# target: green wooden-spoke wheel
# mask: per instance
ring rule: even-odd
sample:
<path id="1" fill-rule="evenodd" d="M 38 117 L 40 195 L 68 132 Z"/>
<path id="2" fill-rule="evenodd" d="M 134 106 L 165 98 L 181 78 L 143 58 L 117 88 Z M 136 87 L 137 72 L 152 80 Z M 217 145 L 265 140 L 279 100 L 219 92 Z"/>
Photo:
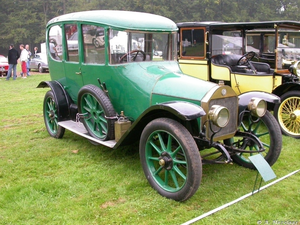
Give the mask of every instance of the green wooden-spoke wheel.
<path id="1" fill-rule="evenodd" d="M 240 130 L 245 132 L 249 132 L 255 135 L 262 143 L 265 151 L 258 153 L 259 148 L 257 143 L 247 138 L 237 137 L 232 138 L 234 139 L 225 140 L 225 144 L 230 144 L 234 143 L 235 147 L 242 148 L 244 150 L 251 151 L 251 153 L 238 153 L 232 156 L 233 161 L 240 165 L 252 169 L 256 169 L 248 157 L 252 156 L 260 153 L 271 166 L 276 162 L 280 154 L 282 145 L 282 138 L 280 130 L 278 123 L 271 113 L 268 110 L 265 115 L 260 118 L 254 117 L 248 113 L 244 113 L 242 124 L 241 122 Z"/>
<path id="2" fill-rule="evenodd" d="M 106 118 L 117 116 L 110 101 L 106 94 L 99 88 L 93 85 L 86 85 L 80 89 L 78 96 L 78 109 L 80 114 L 82 118 L 83 123 L 90 135 L 103 141 L 108 140 L 114 139 L 114 120 Z"/>
<path id="3" fill-rule="evenodd" d="M 43 110 L 44 120 L 47 130 L 50 135 L 51 136 L 55 138 L 62 138 L 64 134 L 65 130 L 66 129 L 58 125 L 59 112 L 58 111 L 58 104 L 56 100 L 52 91 L 53 90 L 51 90 L 47 92 L 44 98 Z"/>
<path id="4" fill-rule="evenodd" d="M 275 117 L 278 121 L 281 128 L 283 134 L 289 136 L 296 138 L 300 138 L 300 95 L 299 91 L 289 91 L 281 96 L 281 103 L 275 107 L 274 111 L 274 115 Z"/>
<path id="5" fill-rule="evenodd" d="M 139 150 L 141 163 L 146 177 L 153 188 L 161 195 L 177 201 L 184 201 L 191 197 L 197 190 L 200 184 L 202 175 L 202 164 L 199 151 L 193 138 L 184 126 L 174 120 L 166 118 L 161 118 L 151 121 L 144 129 L 141 136 Z"/>

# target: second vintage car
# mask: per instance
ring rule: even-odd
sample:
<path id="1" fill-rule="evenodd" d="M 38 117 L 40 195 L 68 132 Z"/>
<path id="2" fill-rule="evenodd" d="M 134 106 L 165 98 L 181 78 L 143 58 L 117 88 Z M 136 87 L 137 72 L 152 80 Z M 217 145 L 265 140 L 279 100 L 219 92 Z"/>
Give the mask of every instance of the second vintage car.
<path id="1" fill-rule="evenodd" d="M 62 138 L 66 129 L 84 137 L 94 144 L 99 144 L 112 148 L 139 142 L 140 161 L 146 178 L 154 189 L 163 196 L 178 201 L 185 201 L 194 195 L 200 185 L 202 176 L 202 163 L 229 163 L 233 161 L 242 166 L 255 169 L 249 157 L 260 153 L 271 166 L 276 162 L 281 152 L 282 140 L 279 126 L 275 119 L 266 109 L 266 102 L 274 104 L 279 102 L 279 98 L 271 94 L 260 92 L 249 92 L 238 96 L 233 89 L 221 82 L 218 84 L 206 81 L 183 74 L 177 61 L 177 25 L 169 19 L 161 16 L 146 13 L 123 11 L 101 10 L 71 13 L 54 18 L 48 22 L 46 42 L 51 80 L 42 82 L 37 87 L 51 89 L 45 94 L 43 111 L 45 125 L 51 137 Z M 104 43 L 97 48 L 82 34 L 96 28 L 103 31 Z M 70 26 L 77 33 L 78 47 L 70 49 L 68 42 Z M 54 38 L 57 42 L 57 54 L 50 54 L 49 41 Z M 242 121 L 245 116 L 247 122 Z M 245 131 L 238 128 L 245 127 Z"/>
<path id="2" fill-rule="evenodd" d="M 214 82 L 223 82 L 232 87 L 237 94 L 241 94 L 250 91 L 261 91 L 275 94 L 281 98 L 281 104 L 269 104 L 269 110 L 274 111 L 274 115 L 280 125 L 283 134 L 296 138 L 300 138 L 300 84 L 299 80 L 300 70 L 300 34 L 300 22 L 292 21 L 266 21 L 264 22 L 244 22 L 232 23 L 210 22 L 186 22 L 178 23 L 180 39 L 179 58 L 180 66 L 184 73 L 206 80 Z"/>

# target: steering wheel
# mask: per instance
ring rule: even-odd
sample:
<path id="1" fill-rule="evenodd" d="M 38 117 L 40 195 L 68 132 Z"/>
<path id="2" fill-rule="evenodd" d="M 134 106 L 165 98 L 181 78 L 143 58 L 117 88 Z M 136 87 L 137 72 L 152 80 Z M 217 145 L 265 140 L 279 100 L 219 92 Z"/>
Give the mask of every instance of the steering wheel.
<path id="1" fill-rule="evenodd" d="M 245 65 L 249 63 L 249 61 L 251 61 L 254 57 L 256 54 L 255 52 L 251 51 L 245 54 L 237 61 L 237 65 Z"/>
<path id="2" fill-rule="evenodd" d="M 256 57 L 256 53 L 252 51 L 249 52 L 245 54 L 237 61 L 237 65 L 249 65 L 251 69 L 251 71 L 252 69 L 255 74 L 256 72 L 256 70 L 251 61 L 254 57 L 255 55 Z"/>
<path id="3" fill-rule="evenodd" d="M 130 55 L 132 56 L 131 57 L 131 61 L 135 61 L 137 57 L 140 53 L 143 55 L 143 61 L 147 60 L 146 59 L 146 55 L 144 51 L 140 50 L 134 50 L 130 52 L 125 54 L 124 55 L 120 57 L 119 62 L 121 63 L 122 61 L 126 62 L 127 60 L 127 56 Z M 136 53 L 137 54 L 133 55 L 130 54 Z"/>

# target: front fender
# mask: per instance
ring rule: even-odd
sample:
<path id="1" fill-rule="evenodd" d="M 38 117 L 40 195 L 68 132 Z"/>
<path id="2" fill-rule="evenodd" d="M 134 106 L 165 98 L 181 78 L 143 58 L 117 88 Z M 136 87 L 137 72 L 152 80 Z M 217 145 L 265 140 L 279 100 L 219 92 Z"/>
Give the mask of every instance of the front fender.
<path id="1" fill-rule="evenodd" d="M 300 91 L 300 83 L 296 82 L 288 82 L 286 83 L 285 83 L 275 88 L 272 93 L 278 96 L 280 96 L 289 91 L 294 90 Z"/>
<path id="2" fill-rule="evenodd" d="M 251 98 L 256 97 L 264 100 L 268 103 L 275 104 L 279 104 L 280 102 L 280 98 L 276 95 L 264 92 L 252 91 L 254 92 L 247 92 L 239 95 L 239 114 L 247 108 L 249 103 L 251 99 Z"/>
<path id="3" fill-rule="evenodd" d="M 172 102 L 168 102 L 160 104 L 155 105 L 149 108 L 153 110 L 153 109 L 157 108 L 165 110 L 175 115 L 181 119 L 181 120 L 188 121 L 195 119 L 202 116 L 206 115 L 206 114 L 202 107 L 199 106 L 188 102 L 176 101 Z"/>
<path id="4" fill-rule="evenodd" d="M 157 104 L 151 106 L 147 109 L 133 122 L 131 126 L 124 134 L 117 143 L 114 148 L 117 148 L 118 146 L 125 145 L 131 143 L 136 140 L 139 140 L 142 131 L 147 124 L 151 121 L 155 119 L 164 117 L 169 118 L 180 121 L 183 123 L 187 122 L 188 124 L 191 120 L 191 124 L 195 122 L 197 118 L 204 116 L 206 114 L 202 107 L 198 105 L 192 103 L 180 101 L 171 101 L 173 102 L 168 102 Z"/>
<path id="5" fill-rule="evenodd" d="M 58 105 L 58 109 L 59 121 L 65 120 L 66 119 L 70 117 L 70 108 L 71 100 L 69 96 L 64 89 L 60 83 L 56 81 L 42 81 L 37 87 L 37 88 L 41 88 L 50 87 L 53 93 L 55 100 L 56 101 Z"/>

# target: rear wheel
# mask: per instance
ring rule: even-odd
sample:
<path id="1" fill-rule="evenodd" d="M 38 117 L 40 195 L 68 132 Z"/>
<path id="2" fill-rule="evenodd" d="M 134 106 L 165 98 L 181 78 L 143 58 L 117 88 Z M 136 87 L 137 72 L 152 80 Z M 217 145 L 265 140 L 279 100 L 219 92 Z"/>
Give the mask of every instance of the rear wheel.
<path id="1" fill-rule="evenodd" d="M 276 162 L 280 154 L 282 145 L 282 138 L 279 125 L 271 113 L 268 110 L 263 117 L 259 118 L 253 116 L 249 113 L 245 113 L 240 127 L 241 131 L 248 132 L 255 135 L 262 143 L 263 146 L 266 150 L 260 153 L 258 153 L 259 147 L 257 143 L 249 138 L 245 137 L 235 137 L 231 139 L 225 140 L 225 144 L 229 145 L 233 145 L 235 147 L 240 148 L 244 150 L 250 151 L 250 153 L 238 153 L 232 156 L 233 161 L 242 166 L 251 169 L 255 169 L 255 167 L 250 160 L 249 157 L 257 154 L 261 154 L 269 164 L 271 166 Z"/>
<path id="2" fill-rule="evenodd" d="M 193 138 L 186 128 L 179 123 L 171 119 L 165 118 L 152 120 L 144 129 L 141 136 L 139 150 L 141 163 L 146 177 L 153 188 L 161 195 L 177 201 L 184 201 L 191 197 L 197 190 L 200 184 L 202 175 L 202 164 L 199 151 Z"/>
<path id="3" fill-rule="evenodd" d="M 52 90 L 51 90 L 47 92 L 44 98 L 43 110 L 44 120 L 47 130 L 50 135 L 51 136 L 55 138 L 62 138 L 64 134 L 65 130 L 66 129 L 58 125 L 59 112 L 58 111 L 58 104 L 55 98 Z"/>
<path id="4" fill-rule="evenodd" d="M 281 128 L 282 133 L 285 135 L 290 136 L 296 138 L 300 138 L 300 95 L 299 91 L 289 91 L 281 96 L 281 102 L 280 104 L 275 106 L 274 111 L 274 115 L 275 117 L 278 121 Z"/>
<path id="5" fill-rule="evenodd" d="M 83 119 L 83 123 L 90 135 L 103 141 L 108 140 L 114 139 L 114 120 L 106 118 L 111 117 L 115 117 L 116 113 L 109 99 L 105 93 L 98 87 L 94 85 L 86 85 L 80 89 L 78 96 L 78 110 Z"/>
<path id="6" fill-rule="evenodd" d="M 38 70 L 41 74 L 42 72 L 43 74 L 44 70 L 40 64 L 38 66 Z"/>

